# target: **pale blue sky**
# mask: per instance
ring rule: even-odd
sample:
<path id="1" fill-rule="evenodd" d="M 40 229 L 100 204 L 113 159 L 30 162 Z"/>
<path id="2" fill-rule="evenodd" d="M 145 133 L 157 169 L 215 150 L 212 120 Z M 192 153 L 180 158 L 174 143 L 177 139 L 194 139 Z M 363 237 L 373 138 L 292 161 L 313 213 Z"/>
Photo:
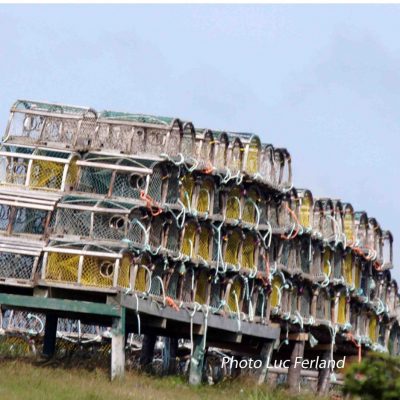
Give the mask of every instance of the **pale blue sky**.
<path id="1" fill-rule="evenodd" d="M 310 188 L 315 195 L 335 197 L 352 203 L 357 210 L 364 209 L 397 237 L 400 233 L 399 188 L 398 184 L 400 129 L 400 6 L 290 5 L 229 6 L 193 5 L 160 6 L 120 5 L 116 6 L 96 5 L 10 6 L 0 5 L 0 129 L 5 128 L 9 106 L 19 97 L 91 106 L 98 109 L 107 109 L 173 116 L 194 121 L 195 126 L 258 133 L 264 141 L 289 149 L 293 157 L 295 186 Z M 400 251 L 395 241 L 395 261 L 400 259 Z M 393 274 L 399 281 L 400 269 Z"/>

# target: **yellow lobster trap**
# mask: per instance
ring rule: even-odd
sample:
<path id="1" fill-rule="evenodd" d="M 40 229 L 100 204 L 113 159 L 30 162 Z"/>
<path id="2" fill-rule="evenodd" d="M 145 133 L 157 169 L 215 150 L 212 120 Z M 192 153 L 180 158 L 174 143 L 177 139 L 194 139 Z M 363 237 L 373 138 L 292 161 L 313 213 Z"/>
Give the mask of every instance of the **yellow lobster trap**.
<path id="1" fill-rule="evenodd" d="M 39 283 L 44 286 L 51 286 L 68 287 L 78 289 L 86 289 L 96 291 L 109 291 L 113 292 L 121 288 L 128 288 L 135 284 L 131 280 L 131 270 L 132 266 L 131 257 L 128 253 L 118 248 L 99 246 L 95 243 L 86 243 L 82 242 L 74 243 L 57 241 L 59 242 L 51 242 L 43 249 L 44 253 L 40 279 Z"/>
<path id="2" fill-rule="evenodd" d="M 77 163 L 80 158 L 79 154 L 61 150 L 54 150 L 46 148 L 23 146 L 17 146 L 5 144 L 1 147 L 0 154 L 1 163 L 0 170 L 0 186 L 49 191 L 62 191 L 69 190 L 76 182 L 78 170 Z"/>
<path id="3" fill-rule="evenodd" d="M 351 245 L 355 243 L 355 227 L 354 214 L 354 210 L 351 204 L 349 203 L 344 203 L 342 204 L 343 210 L 343 229 L 344 235 L 346 239 L 347 245 Z"/>
<path id="4" fill-rule="evenodd" d="M 148 232 L 151 219 L 151 213 L 144 207 L 139 207 L 132 204 L 111 201 L 106 199 L 102 200 L 70 195 L 63 197 L 58 204 L 52 226 L 52 234 L 56 237 L 64 237 L 70 240 L 89 239 L 100 241 L 123 241 L 143 250 L 148 243 Z"/>
<path id="5" fill-rule="evenodd" d="M 38 271 L 40 258 L 42 253 L 43 242 L 36 240 L 30 240 L 26 238 L 21 242 L 21 239 L 9 237 L 0 237 L 0 284 L 15 286 L 34 286 L 36 273 Z"/>
<path id="6" fill-rule="evenodd" d="M 11 108 L 10 115 L 3 142 L 25 145 L 44 145 L 56 148 L 72 148 L 77 151 L 87 150 L 91 145 L 95 136 L 97 121 L 97 113 L 93 109 L 82 107 L 62 105 L 58 104 L 41 102 L 35 102 L 27 100 L 18 100 Z"/>
<path id="7" fill-rule="evenodd" d="M 302 227 L 308 230 L 312 230 L 313 207 L 314 200 L 311 191 L 304 189 L 297 189 L 298 200 L 299 206 L 299 222 Z"/>
<path id="8" fill-rule="evenodd" d="M 21 236 L 33 239 L 43 239 L 47 233 L 48 228 L 51 216 L 57 201 L 61 195 L 48 193 L 44 194 L 40 192 L 28 192 L 24 191 L 0 189 L 0 234 L 4 236 Z"/>

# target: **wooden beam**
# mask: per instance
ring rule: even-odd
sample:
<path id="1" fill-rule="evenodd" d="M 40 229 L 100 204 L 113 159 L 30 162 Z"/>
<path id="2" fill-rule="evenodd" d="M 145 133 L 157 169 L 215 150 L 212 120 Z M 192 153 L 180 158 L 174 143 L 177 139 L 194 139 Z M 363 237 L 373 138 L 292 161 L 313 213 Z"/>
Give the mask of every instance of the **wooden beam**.
<path id="1" fill-rule="evenodd" d="M 67 312 L 85 314 L 94 314 L 112 317 L 118 317 L 122 314 L 119 306 L 92 302 L 71 300 L 48 298 L 10 294 L 0 293 L 0 304 L 12 308 L 25 308 L 31 310 L 46 312 L 50 311 Z"/>
<path id="2" fill-rule="evenodd" d="M 125 315 L 126 313 L 123 307 L 121 311 L 121 316 L 113 318 L 112 330 L 111 351 L 111 380 L 123 378 L 125 371 Z"/>

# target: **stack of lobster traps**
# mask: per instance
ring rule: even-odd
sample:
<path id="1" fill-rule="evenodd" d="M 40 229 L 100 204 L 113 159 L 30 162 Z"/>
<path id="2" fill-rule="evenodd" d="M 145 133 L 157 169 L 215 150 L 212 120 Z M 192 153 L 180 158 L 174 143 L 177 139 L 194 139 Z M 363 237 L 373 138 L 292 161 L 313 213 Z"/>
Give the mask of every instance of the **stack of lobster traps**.
<path id="1" fill-rule="evenodd" d="M 0 282 L 2 286 L 58 288 L 98 293 L 119 293 L 148 298 L 166 307 L 195 309 L 204 308 L 215 314 L 238 320 L 258 324 L 280 324 L 282 331 L 282 345 L 287 344 L 293 334 L 304 332 L 312 348 L 317 342 L 356 350 L 370 348 L 400 353 L 399 301 L 397 283 L 391 278 L 393 237 L 389 231 L 382 230 L 377 220 L 337 199 L 314 198 L 310 190 L 293 188 L 291 158 L 288 150 L 261 143 L 258 135 L 197 129 L 191 123 L 175 119 L 106 111 L 98 113 L 94 109 L 28 101 L 18 101 L 13 105 L 0 151 Z M 1 317 L 3 325 L 28 329 L 36 320 L 13 322 L 9 313 Z M 73 336 L 76 324 L 64 322 L 59 331 Z M 94 327 L 88 330 L 96 336 L 99 331 Z"/>

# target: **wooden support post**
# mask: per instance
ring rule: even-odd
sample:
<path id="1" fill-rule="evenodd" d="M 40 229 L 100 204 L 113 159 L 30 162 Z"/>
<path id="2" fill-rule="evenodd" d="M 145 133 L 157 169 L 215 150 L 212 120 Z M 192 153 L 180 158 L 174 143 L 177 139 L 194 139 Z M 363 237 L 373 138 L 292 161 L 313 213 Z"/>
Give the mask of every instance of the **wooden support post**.
<path id="1" fill-rule="evenodd" d="M 43 356 L 50 358 L 54 355 L 55 351 L 56 343 L 56 337 L 57 331 L 58 317 L 54 315 L 50 314 L 46 316 L 45 329 L 43 347 Z"/>
<path id="2" fill-rule="evenodd" d="M 112 327 L 111 360 L 111 380 L 118 378 L 123 378 L 125 370 L 125 317 L 126 311 L 124 307 L 122 307 L 120 317 L 114 317 Z"/>
<path id="3" fill-rule="evenodd" d="M 150 367 L 153 360 L 155 344 L 157 339 L 157 336 L 152 334 L 145 334 L 143 337 L 142 347 L 140 357 L 140 365 L 141 369 L 147 369 Z"/>
<path id="4" fill-rule="evenodd" d="M 303 341 L 296 341 L 293 348 L 290 359 L 290 366 L 288 372 L 288 377 L 287 379 L 290 391 L 299 392 L 300 388 L 301 364 L 304 354 L 305 342 Z M 301 362 L 296 366 L 296 359 Z"/>
<path id="5" fill-rule="evenodd" d="M 262 362 L 262 366 L 257 371 L 257 384 L 260 385 L 264 383 L 268 373 L 268 366 L 270 362 L 271 357 L 274 345 L 274 341 L 271 341 L 264 343 L 261 350 L 260 357 Z"/>
<path id="6" fill-rule="evenodd" d="M 178 339 L 176 338 L 172 338 L 166 337 L 165 336 L 164 341 L 163 364 L 163 374 L 166 375 L 171 375 L 176 373 L 176 357 L 178 346 Z"/>
<path id="7" fill-rule="evenodd" d="M 193 340 L 193 353 L 191 357 L 190 365 L 189 378 L 189 384 L 193 385 L 197 385 L 201 383 L 202 379 L 203 372 L 204 358 L 205 353 L 204 344 L 204 340 L 205 340 L 204 336 L 198 335 L 194 335 Z"/>
<path id="8" fill-rule="evenodd" d="M 323 369 L 322 368 L 319 372 L 318 379 L 318 388 L 317 386 L 318 393 L 323 394 L 327 393 L 329 386 L 330 369 L 331 368 L 327 367 Z M 327 365 L 330 358 L 330 350 L 323 353 L 321 358 L 326 361 Z"/>

